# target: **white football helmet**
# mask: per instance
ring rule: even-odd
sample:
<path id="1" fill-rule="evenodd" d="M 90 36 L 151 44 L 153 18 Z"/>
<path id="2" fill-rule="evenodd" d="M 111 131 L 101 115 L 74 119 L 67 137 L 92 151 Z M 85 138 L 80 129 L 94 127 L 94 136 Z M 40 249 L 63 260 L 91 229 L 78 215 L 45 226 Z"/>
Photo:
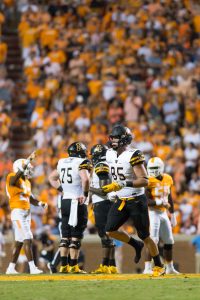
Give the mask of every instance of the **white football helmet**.
<path id="1" fill-rule="evenodd" d="M 20 159 L 16 160 L 13 164 L 13 169 L 14 173 L 17 173 L 19 170 L 23 172 L 25 177 L 31 178 L 33 175 L 33 169 L 34 169 L 32 164 L 25 159 Z M 27 167 L 24 172 L 24 165 L 26 165 L 28 163 Z"/>
<path id="2" fill-rule="evenodd" d="M 147 164 L 147 171 L 149 176 L 154 177 L 158 177 L 158 176 L 163 174 L 164 170 L 164 162 L 158 157 L 154 157 L 150 158 Z"/>

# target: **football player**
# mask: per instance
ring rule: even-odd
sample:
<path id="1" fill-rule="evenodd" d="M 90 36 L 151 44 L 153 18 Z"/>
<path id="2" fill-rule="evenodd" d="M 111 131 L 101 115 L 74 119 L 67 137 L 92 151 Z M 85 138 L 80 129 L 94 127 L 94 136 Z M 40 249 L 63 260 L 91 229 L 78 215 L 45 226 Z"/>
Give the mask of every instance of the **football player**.
<path id="1" fill-rule="evenodd" d="M 33 259 L 32 248 L 32 242 L 33 236 L 30 228 L 31 220 L 30 203 L 36 206 L 40 206 L 46 208 L 48 205 L 35 199 L 31 192 L 31 184 L 29 180 L 33 174 L 33 167 L 30 161 L 31 157 L 30 159 L 20 159 L 16 160 L 13 164 L 13 172 L 8 174 L 6 181 L 6 191 L 9 198 L 9 203 L 11 210 L 11 219 L 14 231 L 15 241 L 15 245 L 13 250 L 12 259 L 6 271 L 6 274 L 16 274 L 18 273 L 15 269 L 16 264 L 22 247 L 23 246 L 28 262 L 31 274 L 39 274 L 43 272 L 37 268 L 35 264 Z"/>
<path id="2" fill-rule="evenodd" d="M 102 247 L 102 252 L 103 256 L 102 263 L 93 273 L 97 274 L 104 273 L 112 274 L 118 273 L 115 262 L 115 251 L 113 240 L 106 234 L 105 227 L 107 220 L 108 211 L 112 205 L 112 203 L 104 192 L 102 195 L 98 195 L 92 192 L 91 198 L 93 206 L 95 221 L 95 226 L 97 227 L 99 238 L 100 236 Z M 92 188 L 99 189 L 103 185 L 111 183 L 111 179 L 109 173 L 109 167 L 106 161 L 106 155 L 107 147 L 101 144 L 97 144 L 91 148 L 91 152 L 93 168 L 93 172 L 92 174 L 90 191 L 92 191 Z"/>
<path id="3" fill-rule="evenodd" d="M 62 236 L 60 244 L 61 263 L 60 272 L 63 273 L 87 273 L 78 267 L 78 258 L 81 245 L 81 240 L 83 237 L 83 233 L 87 225 L 87 207 L 86 202 L 89 190 L 89 173 L 91 168 L 91 164 L 87 157 L 86 150 L 87 152 L 86 146 L 80 142 L 75 142 L 70 145 L 67 150 L 70 157 L 58 160 L 57 169 L 53 170 L 49 177 L 50 184 L 59 191 L 62 192 L 63 196 L 61 202 L 61 232 Z M 70 267 L 68 263 L 68 255 L 70 255 Z"/>
<path id="4" fill-rule="evenodd" d="M 174 206 L 170 190 L 173 184 L 173 180 L 171 176 L 165 173 L 164 172 L 164 164 L 162 160 L 158 157 L 152 157 L 148 162 L 147 166 L 147 170 L 149 177 L 149 181 L 147 189 L 147 193 L 149 209 L 150 225 L 150 235 L 157 245 L 160 238 L 164 244 L 163 255 L 165 262 L 166 270 L 166 274 L 180 274 L 175 269 L 173 265 L 172 255 L 172 251 L 174 242 L 172 231 L 172 226 L 177 226 L 176 217 L 174 211 Z M 151 257 L 147 250 L 144 274 L 152 274 Z M 171 223 L 170 221 L 167 212 L 168 208 L 171 215 Z"/>
<path id="5" fill-rule="evenodd" d="M 113 128 L 109 137 L 110 141 L 111 149 L 108 150 L 106 154 L 106 161 L 108 162 L 113 181 L 113 182 L 102 187 L 102 190 L 107 193 L 115 191 L 117 197 L 109 212 L 107 220 L 106 229 L 108 235 L 112 238 L 114 238 L 126 243 L 130 244 L 133 242 L 132 238 L 124 232 L 118 230 L 128 219 L 132 220 L 135 228 L 140 239 L 142 239 L 149 250 L 155 265 L 153 272 L 153 276 L 159 276 L 164 274 L 165 270 L 161 262 L 157 246 L 150 236 L 149 229 L 149 220 L 147 199 L 145 195 L 145 188 L 148 184 L 148 176 L 144 164 L 145 159 L 140 150 L 126 147 L 131 143 L 132 137 L 129 129 L 121 125 L 115 125 Z"/>

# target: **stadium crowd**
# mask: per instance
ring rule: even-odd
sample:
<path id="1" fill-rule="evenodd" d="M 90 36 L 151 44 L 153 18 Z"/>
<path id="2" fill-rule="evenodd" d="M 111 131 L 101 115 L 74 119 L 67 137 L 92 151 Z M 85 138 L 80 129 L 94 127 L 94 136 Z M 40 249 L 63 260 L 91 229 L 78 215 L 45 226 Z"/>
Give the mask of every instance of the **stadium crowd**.
<path id="1" fill-rule="evenodd" d="M 67 146 L 75 141 L 81 141 L 87 145 L 89 150 L 95 143 L 106 143 L 109 130 L 117 122 L 123 123 L 131 129 L 134 135 L 134 145 L 144 152 L 147 161 L 152 155 L 164 159 L 166 172 L 172 175 L 174 180 L 173 196 L 178 220 L 178 225 L 173 232 L 189 234 L 200 232 L 200 126 L 199 122 L 200 108 L 200 8 L 187 0 L 178 1 L 172 0 L 153 1 L 147 0 L 130 1 L 126 0 L 114 1 L 110 0 L 104 1 L 80 0 L 76 1 L 48 1 L 49 5 L 40 5 L 35 1 L 31 1 L 31 6 L 25 2 L 20 5 L 21 17 L 18 29 L 22 49 L 23 63 L 22 97 L 26 99 L 35 148 L 43 148 L 43 153 L 38 160 L 34 177 L 34 190 L 40 200 L 48 202 L 49 206 L 48 212 L 44 215 L 39 208 L 35 208 L 33 218 L 36 229 L 42 224 L 48 224 L 51 228 L 51 232 L 55 232 L 57 212 L 56 208 L 57 192 L 49 186 L 48 176 L 58 159 L 65 156 Z M 7 78 L 3 58 L 0 62 L 0 119 L 1 125 L 0 140 L 0 166 L 2 207 L 1 212 L 1 224 L 9 225 L 8 216 L 3 214 L 6 201 L 4 193 L 5 177 L 11 167 L 12 157 L 8 157 L 7 152 L 9 148 L 9 127 L 11 123 L 8 105 L 13 85 Z M 0 14 L 0 24 L 4 16 Z"/>

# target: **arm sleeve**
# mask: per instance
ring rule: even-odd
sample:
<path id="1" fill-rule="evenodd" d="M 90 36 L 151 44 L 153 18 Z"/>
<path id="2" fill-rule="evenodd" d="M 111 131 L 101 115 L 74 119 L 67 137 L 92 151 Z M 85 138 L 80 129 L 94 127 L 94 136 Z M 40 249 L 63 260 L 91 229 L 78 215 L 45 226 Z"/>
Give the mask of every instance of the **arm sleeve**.
<path id="1" fill-rule="evenodd" d="M 130 160 L 130 163 L 132 167 L 133 167 L 138 164 L 141 164 L 145 162 L 145 158 L 143 154 L 140 150 L 136 150 L 133 154 Z"/>
<path id="2" fill-rule="evenodd" d="M 83 160 L 81 164 L 79 166 L 79 171 L 82 170 L 86 170 L 90 171 L 92 168 L 91 162 L 87 159 L 86 159 L 84 160 Z"/>
<path id="3" fill-rule="evenodd" d="M 98 163 L 95 167 L 95 171 L 96 175 L 100 178 L 98 179 L 105 179 L 103 180 L 110 179 L 109 172 L 109 166 L 105 163 L 101 162 L 103 163 Z"/>

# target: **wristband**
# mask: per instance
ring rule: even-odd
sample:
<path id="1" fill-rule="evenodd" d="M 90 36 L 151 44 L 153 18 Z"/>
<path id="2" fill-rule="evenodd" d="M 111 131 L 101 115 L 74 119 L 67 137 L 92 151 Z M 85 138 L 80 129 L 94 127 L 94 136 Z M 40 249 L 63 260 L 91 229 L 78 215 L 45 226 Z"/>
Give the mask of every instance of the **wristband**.
<path id="1" fill-rule="evenodd" d="M 42 207 L 43 206 L 43 202 L 39 201 L 38 204 L 38 206 Z"/>
<path id="2" fill-rule="evenodd" d="M 87 197 L 88 197 L 89 192 L 88 191 L 84 191 L 84 196 Z"/>
<path id="3" fill-rule="evenodd" d="M 60 192 L 63 192 L 63 189 L 61 185 L 56 189 Z"/>

